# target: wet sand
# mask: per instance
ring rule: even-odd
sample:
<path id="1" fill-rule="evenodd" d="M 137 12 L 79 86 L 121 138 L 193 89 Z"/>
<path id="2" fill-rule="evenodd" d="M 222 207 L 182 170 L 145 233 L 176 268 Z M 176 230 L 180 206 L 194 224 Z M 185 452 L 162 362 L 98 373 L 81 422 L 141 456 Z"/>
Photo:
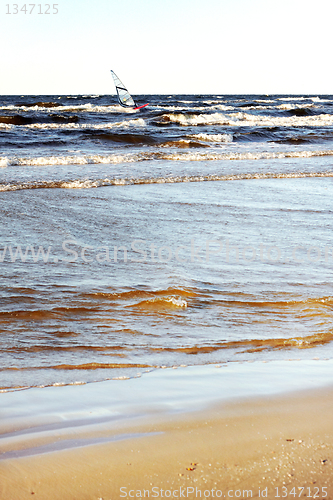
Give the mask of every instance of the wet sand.
<path id="1" fill-rule="evenodd" d="M 8 424 L 2 440 L 0 460 L 0 499 L 5 500 L 18 500 L 32 498 L 51 500 L 138 498 L 165 498 L 169 497 L 206 498 L 331 498 L 333 494 L 332 471 L 333 449 L 333 388 L 332 386 L 257 397 L 240 397 L 209 405 L 203 411 L 169 412 L 151 411 L 149 416 L 138 415 L 104 421 L 101 417 L 88 425 L 63 415 L 52 422 L 35 415 L 39 422 L 38 432 L 32 423 L 20 430 L 13 419 L 11 429 Z M 30 456 L 24 456 L 24 450 L 30 450 Z M 89 390 L 93 390 L 95 384 L 91 384 Z M 84 402 L 89 408 L 89 399 Z"/>
<path id="2" fill-rule="evenodd" d="M 130 498 L 143 496 L 156 498 L 184 496 L 190 498 L 202 497 L 257 498 L 267 493 L 267 498 L 289 498 L 300 497 L 325 498 L 333 495 L 332 472 L 333 446 L 333 389 L 315 392 L 263 399 L 230 404 L 205 412 L 171 417 L 166 421 L 155 421 L 127 429 L 133 433 L 153 433 L 117 441 L 22 458 L 1 461 L 1 499 L 8 500 L 34 498 L 49 500 Z"/>

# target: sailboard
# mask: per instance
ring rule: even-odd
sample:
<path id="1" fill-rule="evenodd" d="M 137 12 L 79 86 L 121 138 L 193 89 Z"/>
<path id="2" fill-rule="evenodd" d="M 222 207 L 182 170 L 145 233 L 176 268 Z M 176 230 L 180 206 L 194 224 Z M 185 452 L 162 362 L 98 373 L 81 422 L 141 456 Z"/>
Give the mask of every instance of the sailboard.
<path id="1" fill-rule="evenodd" d="M 121 106 L 135 110 L 140 109 L 148 105 L 148 103 L 140 106 L 137 106 L 134 100 L 124 85 L 114 72 L 111 69 L 111 72 L 116 89 L 117 93 L 118 101 Z"/>

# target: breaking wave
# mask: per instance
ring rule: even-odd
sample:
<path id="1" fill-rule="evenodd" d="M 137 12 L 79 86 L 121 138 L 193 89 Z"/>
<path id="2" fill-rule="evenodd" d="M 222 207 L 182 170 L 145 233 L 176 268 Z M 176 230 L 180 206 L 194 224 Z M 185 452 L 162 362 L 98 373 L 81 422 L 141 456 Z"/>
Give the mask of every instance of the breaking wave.
<path id="1" fill-rule="evenodd" d="M 160 116 L 151 119 L 150 124 L 160 126 L 176 125 L 184 127 L 199 126 L 219 126 L 242 127 L 327 127 L 333 125 L 333 115 L 325 113 L 318 114 L 314 114 L 311 107 L 302 107 L 283 105 L 283 109 L 287 116 L 280 116 L 251 114 L 243 111 L 239 111 L 234 113 L 184 113 L 180 112 L 176 113 L 165 113 Z M 78 123 L 79 119 L 77 116 L 67 116 L 55 115 L 49 119 L 50 121 L 33 119 L 22 116 L 15 115 L 15 116 L 2 117 L 0 121 L 0 129 L 9 130 L 15 127 L 19 127 L 23 129 L 38 130 L 99 130 L 116 128 L 145 127 L 149 124 L 142 118 L 136 118 L 114 122 L 88 123 Z"/>
<path id="2" fill-rule="evenodd" d="M 303 127 L 307 126 L 318 127 L 329 126 L 333 125 L 333 115 L 325 114 L 298 116 L 294 113 L 290 116 L 283 117 L 255 115 L 243 112 L 238 112 L 230 114 L 217 113 L 205 114 L 183 113 L 171 114 L 173 113 L 164 114 L 155 120 L 155 124 L 167 125 L 168 124 L 175 124 L 181 126 L 223 125 L 226 126 L 261 126 L 276 127 L 280 126 L 295 127 Z"/>
<path id="3" fill-rule="evenodd" d="M 266 179 L 310 178 L 323 177 L 333 177 L 333 171 L 325 171 L 323 172 L 301 172 L 279 173 L 267 172 L 247 173 L 228 175 L 222 175 L 216 174 L 161 177 L 123 178 L 85 179 L 62 180 L 56 181 L 36 181 L 17 183 L 0 184 L 0 192 L 21 190 L 28 189 L 47 189 L 52 188 L 75 189 L 85 189 L 102 187 L 107 186 L 118 186 L 133 185 L 154 184 L 182 183 L 195 182 L 243 180 Z"/>
<path id="4" fill-rule="evenodd" d="M 98 164 L 113 164 L 134 162 L 139 160 L 138 155 L 132 154 L 117 155 L 83 155 L 61 156 L 40 157 L 34 158 L 8 158 L 4 157 L 0 159 L 0 166 L 4 167 L 9 166 L 40 166 L 63 165 L 75 165 Z"/>
<path id="5" fill-rule="evenodd" d="M 104 105 L 100 105 L 100 106 L 89 103 L 78 105 L 63 105 L 58 103 L 50 102 L 36 102 L 38 103 L 15 105 L 0 106 L 0 110 L 9 111 L 23 111 L 27 112 L 36 111 L 45 111 L 49 112 L 54 108 L 58 112 L 79 112 L 106 113 L 128 113 L 130 114 L 138 112 L 131 109 L 124 108 L 117 104 Z"/>
<path id="6" fill-rule="evenodd" d="M 228 143 L 233 141 L 233 137 L 232 134 L 208 134 L 203 133 L 199 134 L 194 134 L 190 136 L 191 138 L 198 139 L 202 141 L 214 142 L 215 143 L 223 142 Z"/>
<path id="7" fill-rule="evenodd" d="M 40 166 L 63 165 L 109 164 L 128 163 L 151 160 L 175 160 L 187 161 L 242 160 L 250 160 L 294 158 L 306 158 L 326 156 L 333 156 L 333 150 L 319 150 L 313 151 L 310 150 L 306 151 L 290 151 L 233 153 L 218 153 L 187 152 L 183 153 L 174 152 L 172 153 L 156 151 L 148 151 L 135 153 L 103 155 L 81 155 L 53 156 L 29 158 L 23 157 L 0 157 L 0 167 L 19 166 Z"/>
<path id="8" fill-rule="evenodd" d="M 76 123 L 77 120 L 73 119 L 72 121 L 63 119 L 63 120 L 56 119 L 57 123 L 48 123 L 43 122 L 31 123 L 23 125 L 20 125 L 20 128 L 26 129 L 39 130 L 84 130 L 89 129 L 100 130 L 114 128 L 144 127 L 146 126 L 146 122 L 142 118 L 138 118 L 129 120 L 124 120 L 120 122 L 101 123 L 93 124 L 85 123 L 87 124 L 82 124 Z M 13 123 L 0 123 L 0 128 L 10 129 L 14 126 Z M 66 123 L 58 123 L 60 121 L 64 121 Z"/>
<path id="9" fill-rule="evenodd" d="M 142 301 L 136 304 L 127 307 L 144 309 L 150 311 L 156 312 L 160 311 L 162 312 L 169 309 L 180 308 L 180 309 L 188 307 L 187 301 L 180 297 L 174 296 L 170 296 L 168 297 L 158 297 L 151 299 Z"/>

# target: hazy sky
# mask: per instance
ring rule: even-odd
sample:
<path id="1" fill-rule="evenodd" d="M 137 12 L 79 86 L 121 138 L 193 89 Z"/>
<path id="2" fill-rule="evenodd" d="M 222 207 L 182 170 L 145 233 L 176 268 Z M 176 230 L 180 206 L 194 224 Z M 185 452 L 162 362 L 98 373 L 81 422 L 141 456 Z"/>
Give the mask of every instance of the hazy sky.
<path id="1" fill-rule="evenodd" d="M 294 0 L 70 0 L 52 0 L 59 14 L 39 14 L 47 9 L 47 3 L 35 4 L 32 14 L 24 14 L 24 4 L 30 12 L 33 4 L 17 3 L 19 14 L 6 14 L 16 10 L 15 4 L 9 0 L 2 0 L 0 16 L 1 69 L 0 94 L 109 94 L 115 92 L 109 69 L 114 70 L 133 94 L 148 93 L 211 93 L 215 94 L 234 93 L 332 93 L 332 27 L 333 2 L 329 0 L 306 1 Z"/>

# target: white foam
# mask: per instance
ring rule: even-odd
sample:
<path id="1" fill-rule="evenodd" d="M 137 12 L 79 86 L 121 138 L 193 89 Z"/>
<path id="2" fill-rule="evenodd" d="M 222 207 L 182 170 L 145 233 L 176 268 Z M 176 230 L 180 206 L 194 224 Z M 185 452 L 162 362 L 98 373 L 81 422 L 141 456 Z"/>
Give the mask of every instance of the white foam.
<path id="1" fill-rule="evenodd" d="M 219 113 L 209 114 L 194 115 L 189 113 L 190 114 L 169 114 L 163 115 L 168 121 L 181 124 L 181 125 L 186 126 L 197 125 L 217 123 L 220 124 L 227 124 L 228 119 L 226 116 Z"/>
<path id="2" fill-rule="evenodd" d="M 274 103 L 276 102 L 275 100 L 263 99 L 257 99 L 259 100 L 254 100 L 254 102 L 270 103 Z"/>
<path id="3" fill-rule="evenodd" d="M 206 160 L 251 160 L 272 159 L 295 158 L 307 158 L 319 156 L 329 156 L 333 155 L 333 150 L 327 150 L 313 151 L 309 150 L 307 151 L 292 151 L 262 152 L 234 153 L 222 153 L 200 152 L 170 153 L 172 154 L 165 153 L 162 159 L 171 160 L 203 161 Z"/>
<path id="4" fill-rule="evenodd" d="M 189 108 L 183 106 L 169 105 L 165 105 L 159 104 L 161 105 L 155 105 L 149 106 L 152 108 L 157 110 L 174 111 L 182 112 L 183 111 L 187 112 L 185 111 Z M 191 107 L 191 110 L 196 110 L 199 108 L 195 108 Z M 201 109 L 205 109 L 207 108 L 203 108 Z"/>
<path id="5" fill-rule="evenodd" d="M 298 127 L 310 126 L 317 127 L 329 126 L 333 125 L 333 115 L 323 114 L 312 116 L 296 116 L 284 117 L 262 116 L 254 115 L 243 112 L 237 112 L 239 113 L 227 114 L 218 113 L 197 115 L 191 114 L 167 114 L 163 116 L 170 122 L 178 123 L 183 126 L 214 125 L 243 126 L 248 126 L 252 127 L 257 126 L 264 126 L 273 127 L 277 126 Z"/>
<path id="6" fill-rule="evenodd" d="M 95 124 L 85 124 L 69 123 L 65 124 L 47 123 L 38 123 L 20 126 L 29 129 L 41 129 L 45 130 L 52 129 L 61 129 L 65 130 L 76 129 L 80 130 L 89 129 L 101 130 L 106 129 L 117 128 L 146 127 L 146 122 L 141 117 L 136 119 L 126 120 L 119 122 L 115 122 Z"/>
<path id="7" fill-rule="evenodd" d="M 223 104 L 222 105 L 220 101 L 212 100 L 207 100 L 205 101 L 201 101 L 205 104 L 209 105 L 213 108 L 218 109 L 224 111 L 230 110 L 234 110 L 236 108 L 233 106 Z M 200 109 L 207 110 L 206 106 Z"/>
<path id="8" fill-rule="evenodd" d="M 3 165 L 0 164 L 0 166 L 39 166 L 62 165 L 75 165 L 98 164 L 113 164 L 134 162 L 141 159 L 139 155 L 133 154 L 117 155 L 86 155 L 58 156 L 54 156 L 27 158 L 24 157 L 20 158 L 16 157 L 10 158 L 6 158 Z"/>
<path id="9" fill-rule="evenodd" d="M 185 308 L 188 306 L 187 301 L 179 297 L 170 297 L 166 299 L 165 298 L 166 302 L 170 302 L 173 305 L 180 308 Z"/>
<path id="10" fill-rule="evenodd" d="M 319 97 L 320 96 L 310 97 L 311 96 L 307 97 L 304 96 L 300 97 L 291 97 L 277 98 L 278 101 L 302 101 L 306 100 L 316 102 L 332 102 L 332 100 Z"/>
<path id="11" fill-rule="evenodd" d="M 136 306 L 143 306 L 141 305 L 148 306 L 148 307 L 154 305 L 165 307 L 166 306 L 170 307 L 171 306 L 179 308 L 186 308 L 188 305 L 187 301 L 178 296 L 169 296 L 167 297 L 156 297 L 152 299 L 145 301 L 141 302 Z"/>
<path id="12" fill-rule="evenodd" d="M 73 181 L 65 182 L 61 183 L 60 187 L 67 189 L 86 189 L 99 187 L 98 181 L 84 180 L 77 180 Z"/>
<path id="13" fill-rule="evenodd" d="M 333 171 L 311 172 L 300 172 L 261 172 L 219 175 L 219 174 L 169 177 L 127 178 L 119 178 L 111 179 L 107 178 L 91 180 L 87 179 L 78 179 L 64 182 L 58 181 L 39 181 L 20 184 L 14 184 L 0 185 L 0 191 L 12 191 L 28 189 L 49 188 L 85 189 L 106 186 L 140 185 L 145 184 L 166 184 L 196 182 L 219 181 L 252 180 L 257 179 L 277 179 L 318 178 L 333 177 Z M 170 302 L 178 307 L 186 307 L 187 303 L 180 298 L 171 297 L 163 300 Z"/>
<path id="14" fill-rule="evenodd" d="M 252 160 L 271 159 L 294 158 L 305 158 L 325 156 L 333 156 L 333 150 L 280 151 L 248 152 L 244 153 L 230 152 L 210 152 L 204 151 L 176 152 L 172 153 L 156 151 L 148 151 L 136 153 L 103 155 L 80 155 L 33 157 L 31 158 L 22 157 L 2 158 L 0 166 L 39 166 L 62 165 L 112 164 L 130 163 L 148 160 L 163 159 L 161 160 L 186 161 L 228 160 Z"/>
<path id="15" fill-rule="evenodd" d="M 232 110 L 236 109 L 232 106 L 230 106 L 219 104 L 215 104 L 214 106 L 213 104 L 213 108 L 223 111 L 226 111 Z"/>
<path id="16" fill-rule="evenodd" d="M 194 134 L 188 137 L 198 139 L 202 141 L 215 142 L 219 143 L 220 142 L 229 143 L 233 141 L 233 137 L 232 134 L 206 134 L 203 133 L 199 134 Z"/>
<path id="17" fill-rule="evenodd" d="M 14 105 L 10 105 L 6 106 L 0 106 L 0 110 L 15 110 L 18 108 Z"/>
<path id="18" fill-rule="evenodd" d="M 299 109 L 303 109 L 315 107 L 313 103 L 305 104 L 297 104 L 286 103 L 276 106 L 277 109 L 288 110 Z"/>
<path id="19" fill-rule="evenodd" d="M 310 99 L 314 102 L 331 102 L 331 100 L 329 99 L 324 99 L 317 96 L 318 97 L 314 97 Z"/>
<path id="20" fill-rule="evenodd" d="M 283 101 L 299 101 L 310 100 L 314 102 L 331 102 L 331 100 L 329 99 L 325 99 L 318 96 L 314 97 L 307 97 L 303 96 L 301 97 L 289 97 L 279 98 L 276 100 Z"/>
<path id="21" fill-rule="evenodd" d="M 151 105 L 150 107 L 157 110 L 168 111 L 175 111 L 180 113 L 183 112 L 185 113 L 189 111 L 188 107 L 175 105 L 164 105 L 160 104 L 162 105 Z M 207 107 L 205 106 L 192 106 L 190 110 L 190 112 L 199 111 L 207 111 Z M 231 109 L 235 109 L 231 107 L 227 109 L 233 110 Z M 218 105 L 214 107 L 218 108 Z"/>
<path id="22" fill-rule="evenodd" d="M 118 112 L 127 113 L 136 113 L 137 111 L 133 109 L 128 108 L 124 108 L 119 105 L 114 105 L 102 106 L 94 105 L 90 103 L 76 105 L 75 104 L 71 104 L 63 106 L 62 105 L 58 105 L 54 107 L 50 107 L 37 105 L 33 106 L 16 106 L 12 105 L 4 106 L 0 106 L 0 110 L 4 110 L 27 111 L 27 112 L 34 111 L 41 111 L 46 112 L 49 114 L 63 112 L 79 112 L 83 111 L 95 113 L 120 113 Z"/>
<path id="23" fill-rule="evenodd" d="M 300 96 L 302 97 L 287 97 L 277 98 L 278 101 L 291 101 L 298 100 L 296 101 L 304 100 L 308 100 L 312 98 L 308 97 Z"/>

